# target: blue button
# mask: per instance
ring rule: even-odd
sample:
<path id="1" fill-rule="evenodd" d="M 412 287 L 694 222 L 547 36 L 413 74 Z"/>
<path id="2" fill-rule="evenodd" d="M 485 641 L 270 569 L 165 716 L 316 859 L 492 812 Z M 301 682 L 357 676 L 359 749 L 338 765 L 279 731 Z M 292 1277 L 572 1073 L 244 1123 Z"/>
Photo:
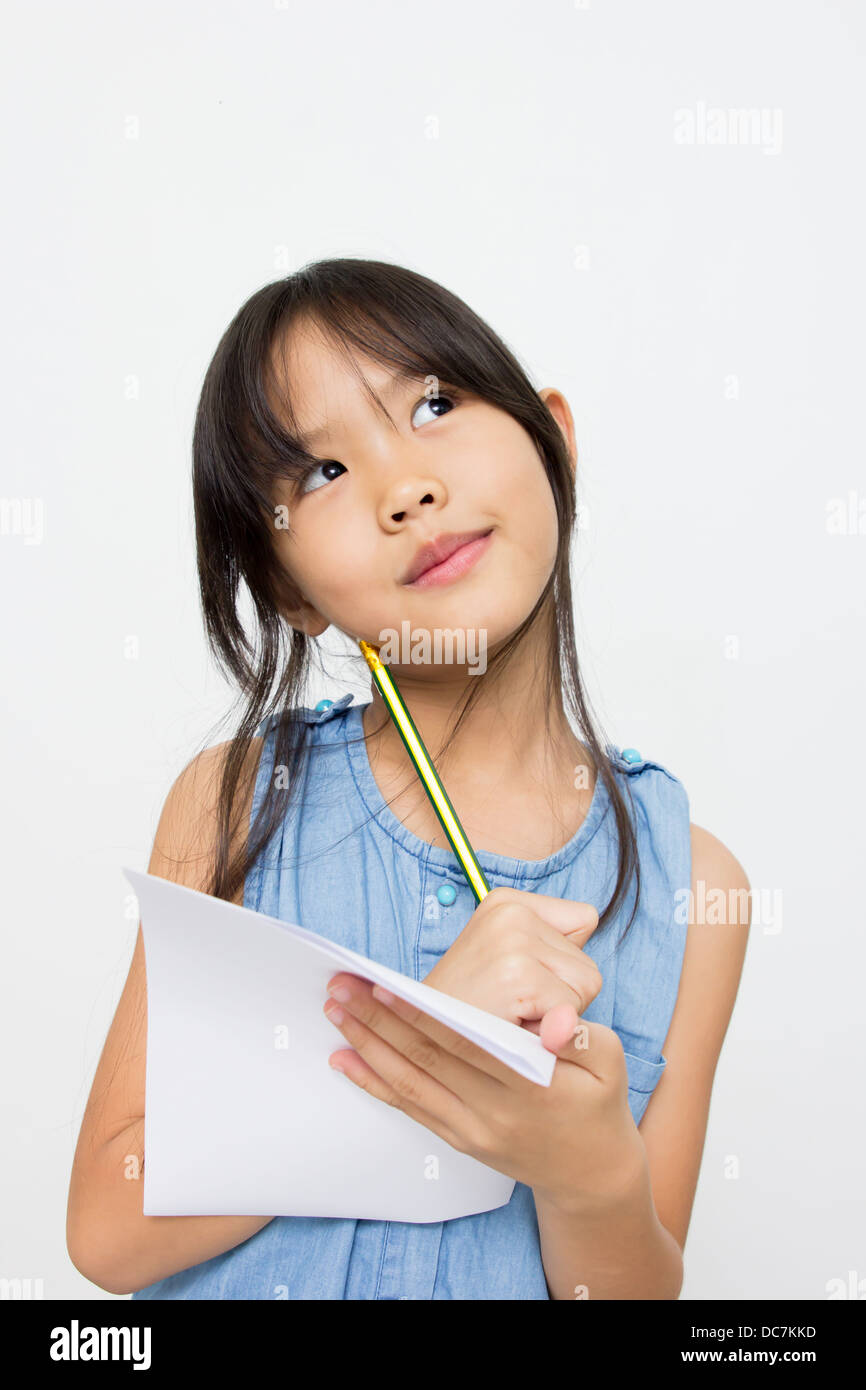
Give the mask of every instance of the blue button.
<path id="1" fill-rule="evenodd" d="M 317 712 L 330 708 L 335 703 L 331 700 L 326 698 L 319 701 L 315 707 Z"/>
<path id="2" fill-rule="evenodd" d="M 637 763 L 642 761 L 642 758 L 640 754 L 636 749 L 629 748 L 623 750 L 621 755 L 623 760 L 629 763 Z"/>
<path id="3" fill-rule="evenodd" d="M 437 891 L 437 897 L 440 903 L 445 906 L 449 906 L 455 901 L 457 894 L 456 889 L 452 883 L 441 885 Z"/>

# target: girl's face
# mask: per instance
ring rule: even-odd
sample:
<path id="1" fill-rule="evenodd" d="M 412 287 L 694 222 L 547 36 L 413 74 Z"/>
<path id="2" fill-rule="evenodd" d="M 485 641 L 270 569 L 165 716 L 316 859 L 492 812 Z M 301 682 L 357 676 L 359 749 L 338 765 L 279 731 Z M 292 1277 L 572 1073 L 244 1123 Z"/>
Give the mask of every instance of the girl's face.
<path id="1" fill-rule="evenodd" d="M 292 625 L 316 637 L 332 624 L 347 634 L 378 645 L 408 620 L 411 630 L 484 629 L 487 650 L 493 650 L 514 631 L 534 607 L 550 576 L 557 550 L 557 518 L 553 497 L 540 456 L 528 434 L 509 414 L 440 380 L 434 384 L 437 394 L 425 396 L 425 377 L 402 381 L 380 363 L 364 361 L 365 377 L 385 403 L 393 424 L 377 408 L 347 364 L 311 323 L 294 325 L 285 349 L 288 380 L 303 446 L 321 461 L 298 485 L 287 479 L 278 486 L 273 502 L 287 508 L 290 529 L 274 529 L 279 558 L 305 597 L 303 608 L 285 614 Z M 404 581 L 420 547 L 439 536 L 491 530 L 475 565 L 448 583 L 419 589 Z M 569 406 L 557 391 L 539 393 L 564 429 L 574 467 L 574 436 Z M 282 354 L 273 361 L 280 371 Z"/>

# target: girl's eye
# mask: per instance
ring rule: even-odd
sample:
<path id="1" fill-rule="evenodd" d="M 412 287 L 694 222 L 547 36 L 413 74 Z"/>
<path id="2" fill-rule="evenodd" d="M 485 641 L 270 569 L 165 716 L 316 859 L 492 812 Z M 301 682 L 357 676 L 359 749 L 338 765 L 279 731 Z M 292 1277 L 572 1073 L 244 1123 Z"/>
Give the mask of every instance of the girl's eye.
<path id="1" fill-rule="evenodd" d="M 439 393 L 439 395 L 422 400 L 416 407 L 412 417 L 413 422 L 418 411 L 426 407 L 433 411 L 433 418 L 437 418 L 443 414 L 448 413 L 453 407 L 457 399 L 456 395 L 447 395 Z M 445 411 L 437 408 L 444 404 L 448 407 Z M 427 421 L 422 420 L 421 423 L 427 423 Z"/>
<path id="2" fill-rule="evenodd" d="M 341 469 L 345 470 L 343 465 L 333 459 L 314 464 L 307 472 L 299 483 L 299 491 L 303 494 L 317 489 L 322 482 L 334 481 L 332 477 L 321 479 L 314 486 L 312 481 L 316 478 L 319 469 Z"/>
<path id="3" fill-rule="evenodd" d="M 346 471 L 343 465 L 333 459 L 313 464 L 306 472 L 298 484 L 298 491 L 303 495 L 334 479 L 330 477 L 323 478 L 318 476 L 318 470 L 337 468 Z M 412 414 L 413 424 L 419 409 L 429 408 L 434 419 L 449 412 L 459 400 L 457 392 L 453 391 L 448 394 L 441 394 L 428 398 L 424 398 L 415 408 Z M 444 405 L 446 409 L 440 409 Z M 422 424 L 428 421 L 422 420 Z"/>

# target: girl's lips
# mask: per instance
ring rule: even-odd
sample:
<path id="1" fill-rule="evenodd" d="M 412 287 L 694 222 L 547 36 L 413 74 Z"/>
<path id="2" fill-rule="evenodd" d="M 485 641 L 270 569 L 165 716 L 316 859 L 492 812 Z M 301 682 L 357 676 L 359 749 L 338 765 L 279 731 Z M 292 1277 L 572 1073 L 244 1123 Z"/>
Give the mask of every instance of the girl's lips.
<path id="1" fill-rule="evenodd" d="M 472 567 L 488 547 L 493 535 L 492 530 L 485 535 L 479 537 L 456 550 L 448 559 L 426 571 L 406 587 L 418 589 L 448 584 L 464 574 Z"/>

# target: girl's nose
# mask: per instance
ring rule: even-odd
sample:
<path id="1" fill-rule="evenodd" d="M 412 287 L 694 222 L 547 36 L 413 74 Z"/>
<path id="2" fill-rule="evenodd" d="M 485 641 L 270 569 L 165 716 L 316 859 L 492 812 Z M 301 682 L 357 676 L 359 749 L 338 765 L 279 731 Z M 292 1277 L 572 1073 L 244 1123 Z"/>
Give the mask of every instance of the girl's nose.
<path id="1" fill-rule="evenodd" d="M 380 523 L 388 531 L 403 527 L 407 521 L 423 516 L 425 512 L 439 511 L 447 501 L 447 492 L 443 483 L 434 477 L 413 475 L 394 479 L 386 489 L 380 504 Z"/>

